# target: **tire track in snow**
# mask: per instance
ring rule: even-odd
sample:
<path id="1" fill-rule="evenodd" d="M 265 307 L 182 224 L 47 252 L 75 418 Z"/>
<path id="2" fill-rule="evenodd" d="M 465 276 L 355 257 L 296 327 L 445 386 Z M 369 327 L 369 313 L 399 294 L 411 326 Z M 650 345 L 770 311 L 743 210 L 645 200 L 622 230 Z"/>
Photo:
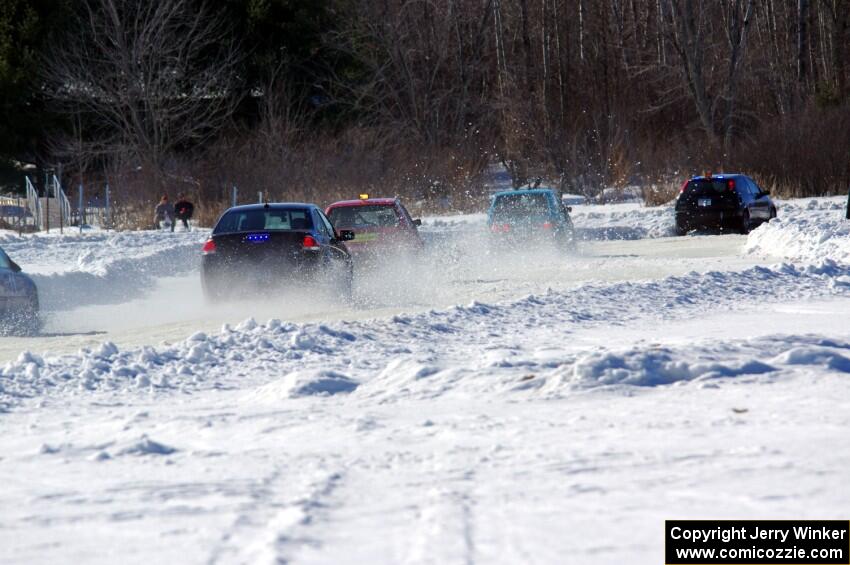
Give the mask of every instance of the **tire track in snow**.
<path id="1" fill-rule="evenodd" d="M 320 530 L 321 517 L 326 512 L 327 500 L 332 497 L 343 477 L 341 470 L 326 470 L 324 459 L 306 461 L 300 460 L 276 467 L 251 494 L 251 502 L 237 515 L 232 524 L 223 535 L 220 543 L 212 552 L 207 562 L 211 565 L 225 563 L 268 564 L 272 565 L 292 562 L 300 551 L 306 547 L 317 548 L 322 542 L 316 535 Z"/>
<path id="2" fill-rule="evenodd" d="M 472 565 L 477 562 L 476 555 L 473 503 L 468 492 L 436 486 L 430 489 L 425 501 L 418 510 L 418 523 L 414 525 L 415 533 L 411 549 L 403 563 L 412 564 L 432 564 L 456 563 L 466 565 Z M 440 483 L 435 474 L 435 483 Z"/>

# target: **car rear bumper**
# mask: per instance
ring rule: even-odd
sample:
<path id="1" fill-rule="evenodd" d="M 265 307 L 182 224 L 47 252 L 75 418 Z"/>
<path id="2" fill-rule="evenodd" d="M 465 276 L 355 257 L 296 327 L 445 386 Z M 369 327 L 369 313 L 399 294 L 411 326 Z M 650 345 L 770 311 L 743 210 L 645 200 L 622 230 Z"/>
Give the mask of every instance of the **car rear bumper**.
<path id="1" fill-rule="evenodd" d="M 688 210 L 676 211 L 676 224 L 681 228 L 695 229 L 700 228 L 735 227 L 739 226 L 742 218 L 742 211 L 739 209 L 727 209 L 723 210 L 702 210 L 696 211 Z"/>
<path id="2" fill-rule="evenodd" d="M 242 258 L 237 259 L 214 255 L 207 255 L 202 258 L 201 277 L 203 287 L 208 296 L 246 296 L 267 291 L 272 291 L 295 284 L 312 281 L 321 266 L 321 254 L 316 254 L 293 257 L 286 260 L 275 260 L 253 261 Z"/>
<path id="3" fill-rule="evenodd" d="M 495 248 L 511 248 L 533 246 L 550 246 L 572 241 L 573 237 L 569 233 L 559 230 L 516 230 L 505 233 L 490 233 L 490 245 Z"/>

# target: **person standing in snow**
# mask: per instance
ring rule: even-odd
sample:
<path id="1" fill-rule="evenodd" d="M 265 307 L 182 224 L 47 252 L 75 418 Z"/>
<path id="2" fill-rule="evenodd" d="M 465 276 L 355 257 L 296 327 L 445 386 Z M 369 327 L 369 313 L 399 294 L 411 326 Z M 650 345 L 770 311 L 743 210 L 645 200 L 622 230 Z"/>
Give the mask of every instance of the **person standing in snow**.
<path id="1" fill-rule="evenodd" d="M 193 216 L 194 207 L 192 203 L 181 193 L 174 205 L 176 219 L 181 220 L 187 232 L 190 230 L 188 220 Z M 174 231 L 174 224 L 172 224 L 172 231 Z"/>
<path id="2" fill-rule="evenodd" d="M 160 229 L 160 222 L 170 222 L 172 230 L 173 232 L 174 222 L 174 206 L 169 201 L 167 194 L 163 194 L 162 198 L 155 208 L 154 215 L 154 221 L 156 229 Z"/>

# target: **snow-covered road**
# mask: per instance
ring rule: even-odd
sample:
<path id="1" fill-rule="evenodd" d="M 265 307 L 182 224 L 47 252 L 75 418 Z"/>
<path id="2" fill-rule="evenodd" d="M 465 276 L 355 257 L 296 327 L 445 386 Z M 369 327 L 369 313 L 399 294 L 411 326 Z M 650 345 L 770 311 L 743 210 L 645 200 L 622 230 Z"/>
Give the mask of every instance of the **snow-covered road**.
<path id="1" fill-rule="evenodd" d="M 594 237 L 627 236 L 639 239 L 586 241 L 578 257 L 488 260 L 457 249 L 451 260 L 362 282 L 355 307 L 343 310 L 294 295 L 287 301 L 243 303 L 209 311 L 202 303 L 192 267 L 168 279 L 157 258 L 141 270 L 138 260 L 196 246 L 190 233 L 143 248 L 128 242 L 108 261 L 94 247 L 84 265 L 98 265 L 94 286 L 131 279 L 112 274 L 114 267 L 156 280 L 156 291 L 142 294 L 128 286 L 129 300 L 92 298 L 75 310 L 58 299 L 47 329 L 54 332 L 106 334 L 0 339 L 5 365 L 0 371 L 0 562 L 171 563 L 655 563 L 662 562 L 664 518 L 847 518 L 850 457 L 850 238 L 836 198 L 783 203 L 780 221 L 745 235 L 665 237 L 670 209 L 609 208 L 576 209 L 576 224 Z M 432 222 L 444 241 L 481 221 L 473 217 Z M 81 276 L 43 269 L 45 285 Z M 22 240 L 19 255 L 40 256 Z"/>
<path id="2" fill-rule="evenodd" d="M 695 272 L 739 270 L 768 262 L 766 257 L 740 254 L 747 237 L 738 235 L 705 235 L 692 237 L 580 242 L 577 256 L 542 254 L 483 257 L 476 254 L 481 245 L 473 230 L 471 240 L 449 257 L 436 248 L 422 264 L 389 265 L 386 270 L 361 276 L 356 285 L 356 302 L 348 307 L 308 299 L 295 289 L 291 296 L 265 298 L 215 306 L 206 303 L 202 295 L 196 259 L 188 253 L 197 252 L 196 237 L 176 248 L 156 253 L 158 260 L 178 253 L 179 269 L 148 267 L 142 273 L 154 272 L 142 279 L 135 268 L 114 267 L 118 274 L 129 270 L 129 275 L 101 278 L 86 272 L 46 278 L 41 295 L 47 311 L 44 332 L 38 337 L 8 337 L 0 340 L 0 362 L 11 360 L 24 350 L 70 353 L 84 347 L 93 347 L 108 339 L 122 348 L 178 341 L 196 331 L 215 332 L 225 323 L 236 324 L 251 316 L 259 320 L 275 318 L 296 322 L 367 319 L 448 307 L 473 301 L 496 302 L 552 290 L 569 290 L 588 283 L 649 280 Z M 166 274 L 184 271 L 185 275 L 154 278 L 157 273 Z M 110 292 L 94 292 L 91 287 L 111 287 Z"/>

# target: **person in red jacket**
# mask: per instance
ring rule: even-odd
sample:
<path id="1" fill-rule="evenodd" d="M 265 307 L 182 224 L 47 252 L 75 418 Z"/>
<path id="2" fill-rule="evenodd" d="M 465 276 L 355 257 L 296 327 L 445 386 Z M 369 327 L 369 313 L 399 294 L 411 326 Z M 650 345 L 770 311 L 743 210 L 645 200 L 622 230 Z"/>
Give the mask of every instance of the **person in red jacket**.
<path id="1" fill-rule="evenodd" d="M 194 207 L 192 203 L 181 193 L 174 205 L 175 215 L 176 219 L 181 220 L 187 232 L 190 229 L 188 221 L 193 216 Z M 172 231 L 174 231 L 174 224 L 172 224 Z"/>

